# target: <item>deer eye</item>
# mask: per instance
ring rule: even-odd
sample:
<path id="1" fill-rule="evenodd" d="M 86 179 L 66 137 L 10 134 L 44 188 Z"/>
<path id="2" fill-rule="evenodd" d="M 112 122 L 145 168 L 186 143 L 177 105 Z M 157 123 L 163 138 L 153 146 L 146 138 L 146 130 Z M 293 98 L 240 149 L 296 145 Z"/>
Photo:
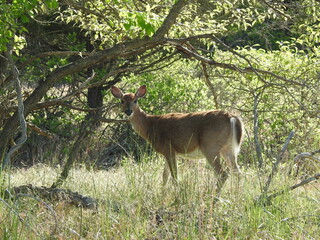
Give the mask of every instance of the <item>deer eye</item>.
<path id="1" fill-rule="evenodd" d="M 137 100 L 134 100 L 135 105 L 137 102 Z"/>

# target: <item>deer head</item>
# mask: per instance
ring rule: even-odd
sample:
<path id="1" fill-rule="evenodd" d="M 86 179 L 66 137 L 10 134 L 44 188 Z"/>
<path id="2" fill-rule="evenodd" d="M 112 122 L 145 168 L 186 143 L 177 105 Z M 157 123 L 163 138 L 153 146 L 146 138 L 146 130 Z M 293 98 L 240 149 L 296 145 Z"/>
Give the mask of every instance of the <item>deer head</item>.
<path id="1" fill-rule="evenodd" d="M 111 87 L 111 92 L 113 96 L 121 100 L 122 108 L 123 112 L 129 117 L 132 117 L 133 113 L 137 110 L 139 109 L 138 103 L 138 99 L 144 97 L 146 93 L 146 87 L 147 86 L 143 85 L 137 90 L 136 94 L 130 93 L 123 94 L 121 90 L 114 86 Z"/>

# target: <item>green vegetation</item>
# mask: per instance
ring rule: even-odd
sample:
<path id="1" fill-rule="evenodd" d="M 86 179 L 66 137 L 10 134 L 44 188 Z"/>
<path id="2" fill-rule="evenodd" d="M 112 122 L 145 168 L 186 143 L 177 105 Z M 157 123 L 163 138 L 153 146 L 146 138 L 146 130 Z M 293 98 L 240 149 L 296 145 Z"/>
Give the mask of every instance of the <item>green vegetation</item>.
<path id="1" fill-rule="evenodd" d="M 0 239 L 11 239 L 232 239 L 319 239 L 319 183 L 315 181 L 288 192 L 288 187 L 319 173 L 320 120 L 320 30 L 320 2 L 316 0 L 288 0 L 284 1 L 244 0 L 221 1 L 211 0 L 166 0 L 162 1 L 112 0 L 14 0 L 0 2 L 0 224 Z M 130 125 L 119 120 L 125 117 L 119 113 L 117 100 L 112 97 L 109 90 L 113 84 L 127 92 L 134 91 L 141 85 L 147 85 L 147 96 L 138 102 L 147 113 L 191 112 L 218 108 L 240 114 L 245 126 L 245 136 L 238 162 L 245 173 L 240 179 L 229 179 L 218 202 L 213 206 L 216 178 L 204 162 L 179 162 L 180 182 L 176 188 L 170 184 L 163 188 L 161 182 L 163 159 L 155 154 L 146 143 L 133 132 Z M 87 209 L 74 206 L 64 201 L 45 199 L 34 193 L 8 198 L 6 191 L 26 184 L 67 189 L 102 200 L 97 209 Z M 257 197 L 286 189 L 283 193 L 267 202 L 256 202 Z M 262 191 L 272 170 L 276 170 L 267 192 Z M 286 148 L 281 151 L 288 136 L 294 130 L 294 135 Z M 24 119 L 20 113 L 23 109 L 17 103 L 24 101 Z M 299 158 L 295 157 L 302 152 L 310 153 Z M 26 130 L 27 140 L 22 139 Z"/>

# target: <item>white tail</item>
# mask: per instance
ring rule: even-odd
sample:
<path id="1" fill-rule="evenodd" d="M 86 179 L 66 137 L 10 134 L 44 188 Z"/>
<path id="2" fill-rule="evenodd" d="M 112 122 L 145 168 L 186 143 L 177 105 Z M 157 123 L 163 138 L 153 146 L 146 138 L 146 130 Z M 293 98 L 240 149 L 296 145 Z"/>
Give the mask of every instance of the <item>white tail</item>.
<path id="1" fill-rule="evenodd" d="M 176 154 L 184 154 L 190 156 L 204 156 L 213 168 L 218 177 L 217 192 L 219 193 L 227 178 L 228 174 L 221 164 L 220 155 L 226 160 L 230 170 L 240 172 L 237 162 L 237 156 L 240 150 L 243 132 L 243 125 L 239 117 L 224 111 L 206 111 L 186 114 L 180 113 L 173 113 L 162 115 L 148 115 L 140 108 L 137 102 L 139 98 L 143 98 L 146 93 L 146 86 L 142 85 L 135 93 L 129 93 L 123 94 L 121 90 L 114 86 L 111 87 L 111 91 L 114 97 L 121 99 L 123 111 L 126 113 L 134 129 L 138 134 L 149 142 L 155 150 L 163 155 L 166 159 L 165 169 L 163 175 L 164 185 L 168 180 L 169 170 L 174 180 L 177 180 L 177 169 Z"/>

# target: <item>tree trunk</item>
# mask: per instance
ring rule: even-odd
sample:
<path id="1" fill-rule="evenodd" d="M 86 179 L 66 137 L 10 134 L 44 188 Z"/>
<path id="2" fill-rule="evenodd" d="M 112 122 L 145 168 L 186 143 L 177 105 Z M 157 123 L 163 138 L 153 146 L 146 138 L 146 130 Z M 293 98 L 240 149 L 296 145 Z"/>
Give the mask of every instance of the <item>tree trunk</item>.
<path id="1" fill-rule="evenodd" d="M 91 134 L 99 125 L 102 111 L 98 110 L 93 112 L 89 112 L 86 117 L 82 124 L 79 135 L 77 139 L 73 145 L 68 159 L 60 176 L 56 182 L 51 186 L 53 188 L 60 187 L 63 182 L 65 181 L 68 176 L 72 166 L 76 160 L 79 152 L 85 140 L 89 138 Z M 88 89 L 87 100 L 88 106 L 91 108 L 101 108 L 103 105 L 103 97 L 102 92 L 103 88 L 100 86 L 91 88 Z"/>

